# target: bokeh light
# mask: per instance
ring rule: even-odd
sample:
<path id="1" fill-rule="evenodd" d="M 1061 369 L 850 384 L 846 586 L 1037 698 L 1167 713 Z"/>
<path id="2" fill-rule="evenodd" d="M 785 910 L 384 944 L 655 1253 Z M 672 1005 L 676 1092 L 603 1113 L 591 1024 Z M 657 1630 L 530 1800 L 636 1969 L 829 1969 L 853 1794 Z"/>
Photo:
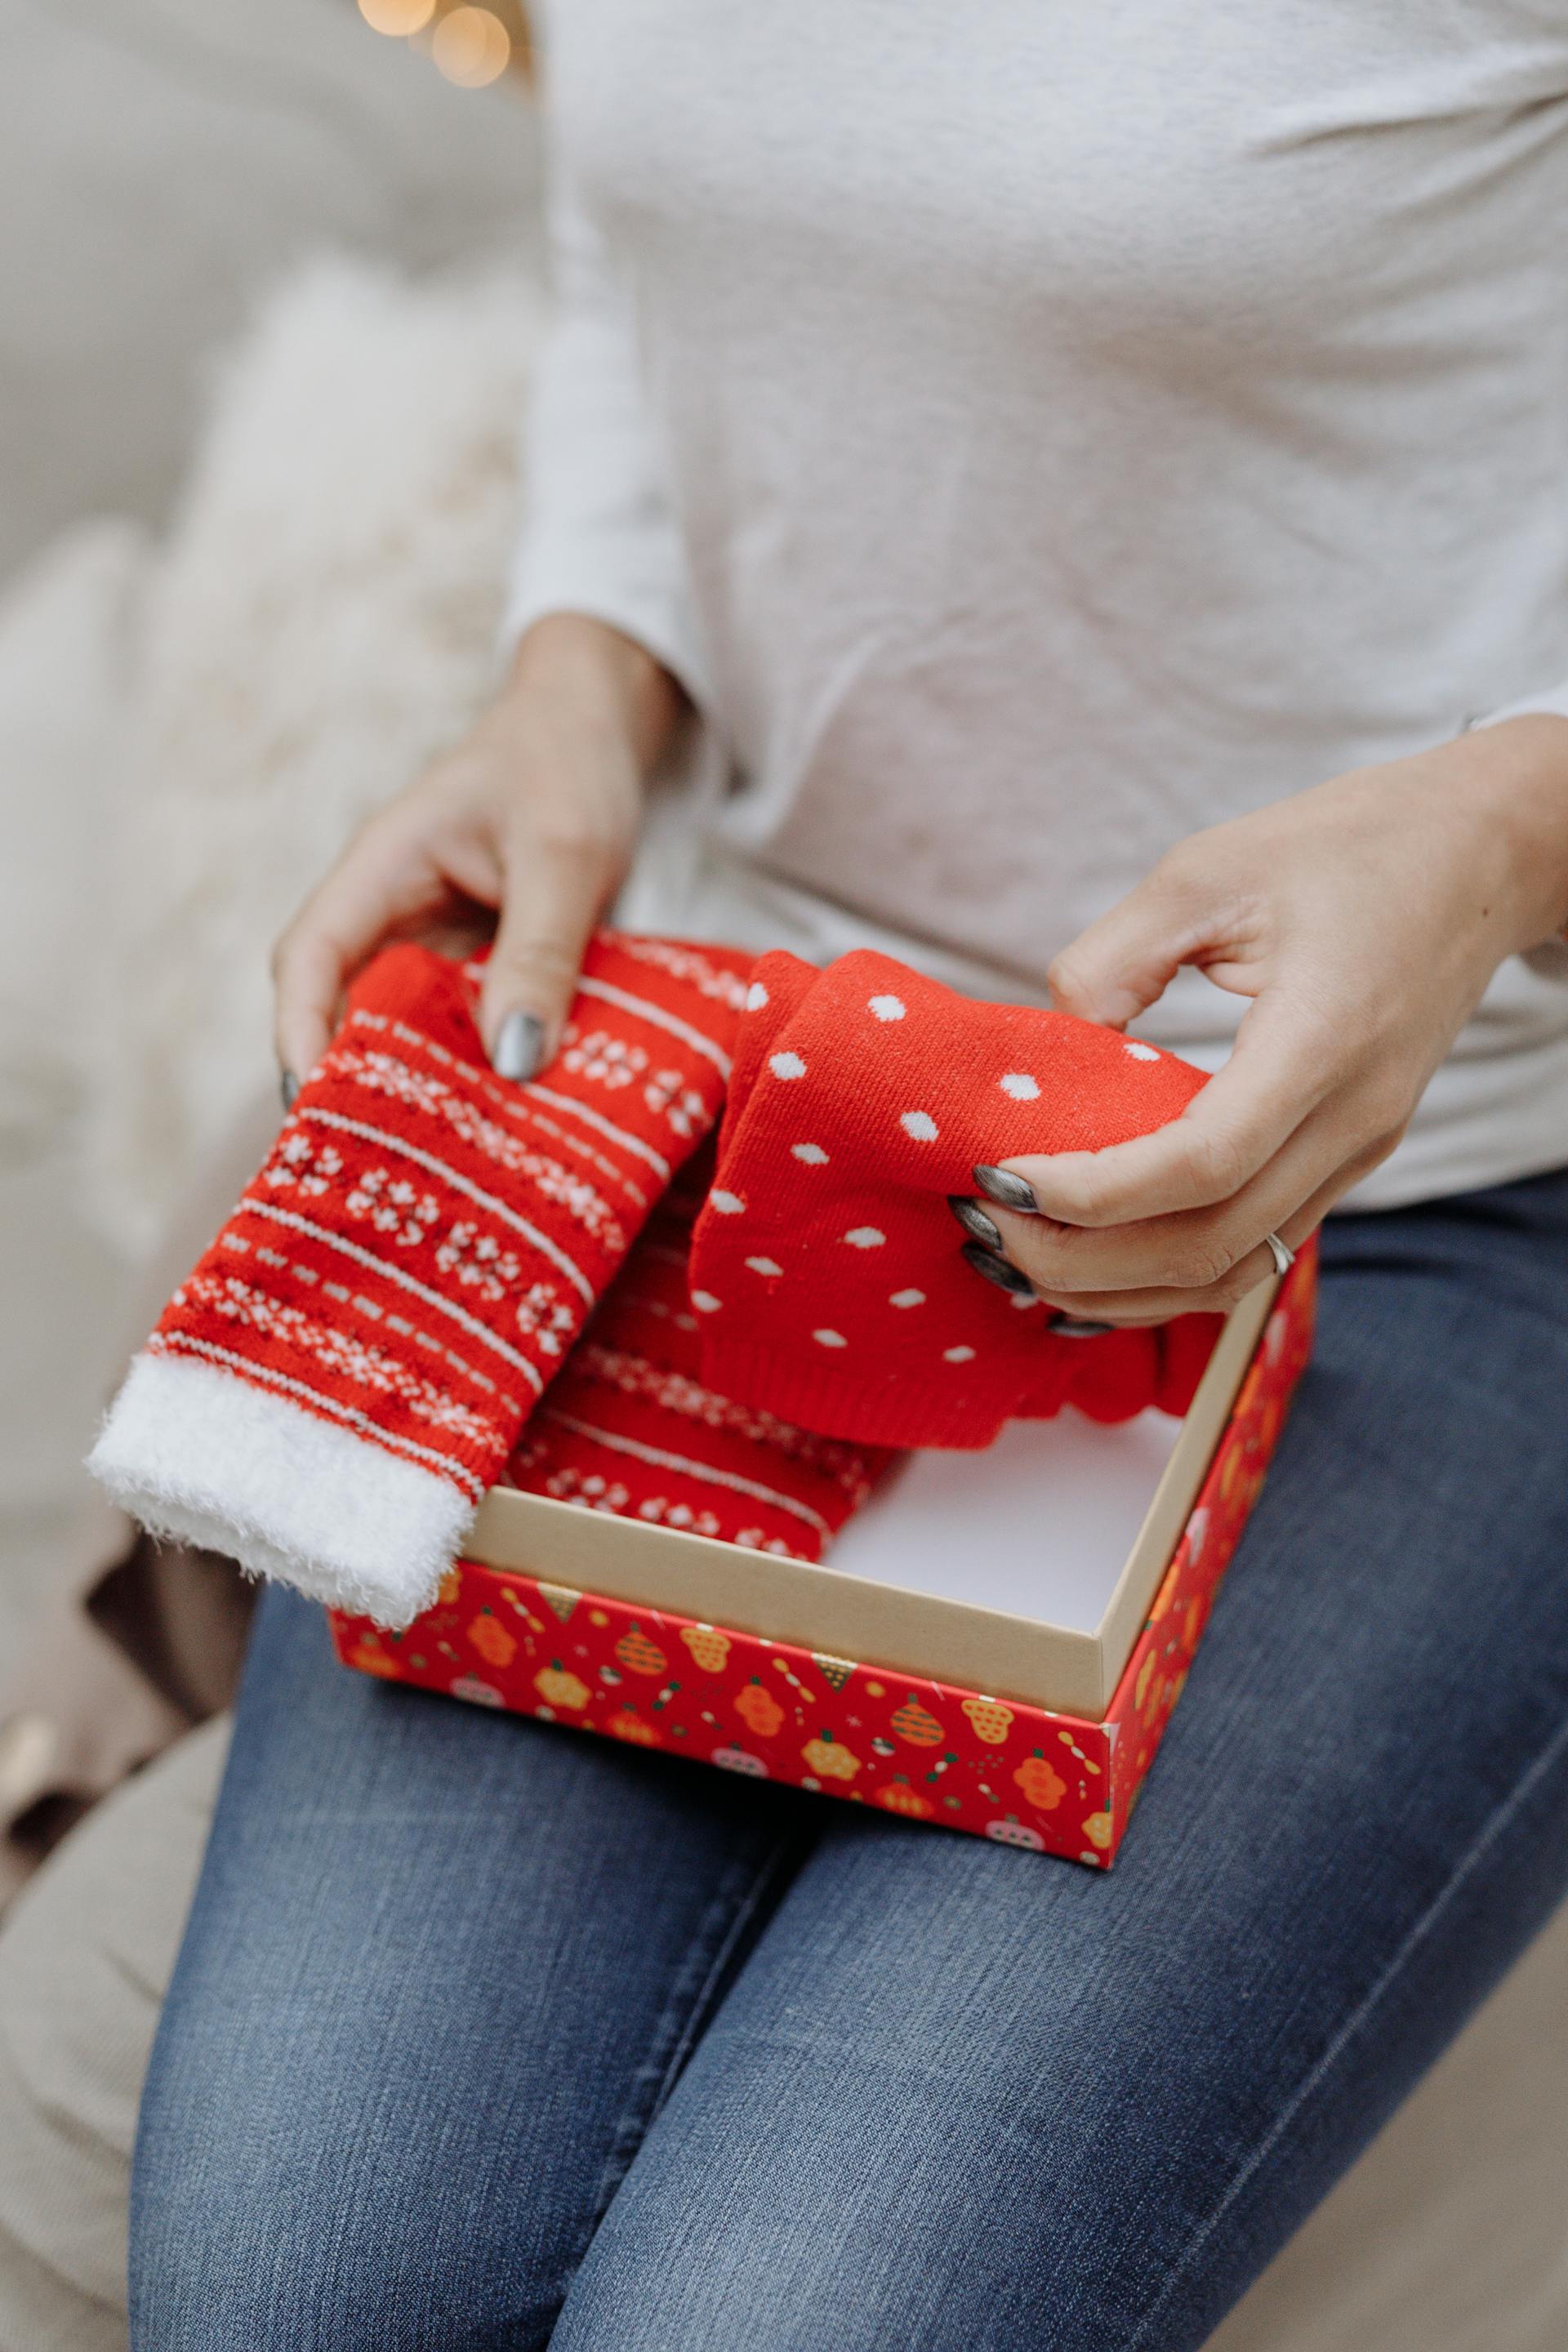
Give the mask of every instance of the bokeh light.
<path id="1" fill-rule="evenodd" d="M 431 55 L 437 68 L 448 81 L 465 89 L 479 89 L 499 79 L 507 70 L 511 52 L 510 36 L 500 18 L 486 7 L 464 5 L 441 16 L 431 39 Z"/>
<path id="2" fill-rule="evenodd" d="M 358 0 L 359 10 L 365 22 L 376 32 L 391 37 L 406 37 L 423 30 L 436 12 L 437 0 Z"/>

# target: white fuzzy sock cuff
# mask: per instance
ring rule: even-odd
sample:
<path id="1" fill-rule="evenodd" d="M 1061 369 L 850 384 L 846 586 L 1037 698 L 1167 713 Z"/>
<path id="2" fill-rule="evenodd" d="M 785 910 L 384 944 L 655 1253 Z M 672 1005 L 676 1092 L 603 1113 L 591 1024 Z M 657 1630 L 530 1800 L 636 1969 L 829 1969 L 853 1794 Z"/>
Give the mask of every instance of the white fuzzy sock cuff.
<path id="1" fill-rule="evenodd" d="M 472 1521 L 476 1505 L 452 1480 L 217 1366 L 173 1355 L 144 1353 L 136 1358 L 87 1464 L 113 1497 L 151 1531 L 235 1557 L 248 1573 L 287 1582 L 312 1598 L 399 1630 L 430 1604 Z"/>

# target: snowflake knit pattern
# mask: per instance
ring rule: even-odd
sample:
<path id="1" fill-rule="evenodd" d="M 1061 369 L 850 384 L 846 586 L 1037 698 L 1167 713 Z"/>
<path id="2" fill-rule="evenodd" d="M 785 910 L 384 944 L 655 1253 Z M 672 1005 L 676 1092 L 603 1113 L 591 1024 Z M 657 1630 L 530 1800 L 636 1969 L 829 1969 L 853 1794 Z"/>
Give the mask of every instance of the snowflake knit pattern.
<path id="1" fill-rule="evenodd" d="M 1152 1047 L 1057 1013 L 970 1002 L 880 955 L 857 951 L 821 972 L 794 958 L 602 932 L 591 944 L 558 1055 L 531 1083 L 504 1082 L 487 1065 L 474 1019 L 479 972 L 411 945 L 389 949 L 355 982 L 342 1027 L 233 1215 L 174 1298 L 117 1398 L 89 1466 L 147 1527 L 219 1550 L 332 1604 L 399 1628 L 430 1604 L 487 1487 L 498 1482 L 752 1548 L 816 1560 L 900 1448 L 988 1444 L 1008 1418 L 1050 1414 L 1068 1402 L 1101 1421 L 1186 1408 L 1220 1324 L 1214 1316 L 1081 1342 L 1052 1339 L 1047 1309 L 990 1289 L 966 1264 L 942 1195 L 969 1190 L 975 1160 L 1114 1143 L 1179 1116 L 1203 1075 Z M 728 1096 L 716 1158 L 709 1139 Z"/>
<path id="2" fill-rule="evenodd" d="M 703 1319 L 700 1378 L 715 1391 L 848 1443 L 898 1447 L 985 1447 L 1009 1419 L 1047 1417 L 1069 1402 L 1100 1422 L 1126 1419 L 1150 1405 L 1184 1412 L 1219 1332 L 1219 1316 L 1194 1316 L 1090 1340 L 1052 1339 L 1044 1305 L 984 1285 L 960 1255 L 963 1237 L 944 1207 L 946 1194 L 973 1192 L 973 1166 L 1017 1156 L 1101 1149 L 1149 1132 L 1179 1115 L 1205 1082 L 1205 1074 L 1147 1043 L 1057 1012 L 971 1001 L 878 952 L 857 950 L 820 971 L 783 951 L 763 955 L 752 969 L 712 1186 L 693 1234 L 690 1300 Z"/>
<path id="3" fill-rule="evenodd" d="M 150 1528 L 213 1548 L 320 1598 L 400 1627 L 431 1601 L 479 1504 L 676 1172 L 712 1129 L 724 1096 L 751 958 L 738 951 L 602 933 L 591 944 L 558 1055 L 531 1084 L 501 1081 L 488 1066 L 474 1021 L 478 972 L 407 944 L 384 951 L 354 983 L 344 1022 L 236 1211 L 172 1301 L 117 1399 L 89 1465 L 119 1500 Z"/>
<path id="4" fill-rule="evenodd" d="M 688 1273 L 691 1224 L 702 1196 L 684 1189 L 655 1215 L 578 1341 L 559 1377 L 528 1423 L 500 1483 L 593 1508 L 777 1555 L 820 1561 L 831 1539 L 869 1495 L 895 1456 L 886 1449 L 853 1446 L 804 1430 L 751 1404 L 717 1392 L 700 1378 L 700 1319 L 689 1303 Z"/>

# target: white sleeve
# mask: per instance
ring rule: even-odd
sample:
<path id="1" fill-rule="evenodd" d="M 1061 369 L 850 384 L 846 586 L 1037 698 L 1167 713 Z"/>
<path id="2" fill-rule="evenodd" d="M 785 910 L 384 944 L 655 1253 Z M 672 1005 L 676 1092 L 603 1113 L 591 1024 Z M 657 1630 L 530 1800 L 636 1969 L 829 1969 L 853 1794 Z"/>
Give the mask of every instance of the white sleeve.
<path id="1" fill-rule="evenodd" d="M 1537 693 L 1524 697 L 1499 709 L 1487 712 L 1468 722 L 1471 729 L 1488 727 L 1518 718 L 1541 715 L 1553 715 L 1568 719 L 1568 679 Z"/>
<path id="2" fill-rule="evenodd" d="M 707 679 L 691 614 L 685 559 L 658 439 L 646 404 L 633 308 L 602 235 L 572 188 L 569 173 L 557 154 L 552 159 L 549 229 L 553 317 L 534 379 L 524 444 L 524 523 L 513 562 L 501 634 L 502 648 L 510 650 L 526 628 L 546 614 L 568 610 L 601 618 L 647 647 L 701 705 Z"/>

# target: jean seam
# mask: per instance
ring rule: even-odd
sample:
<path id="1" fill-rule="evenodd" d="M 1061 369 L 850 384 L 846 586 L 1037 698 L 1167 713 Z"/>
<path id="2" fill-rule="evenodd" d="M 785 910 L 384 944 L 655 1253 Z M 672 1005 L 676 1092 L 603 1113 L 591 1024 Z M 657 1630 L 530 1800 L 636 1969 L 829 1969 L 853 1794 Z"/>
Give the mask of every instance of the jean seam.
<path id="1" fill-rule="evenodd" d="M 781 1833 L 762 1856 L 732 1906 L 700 1979 L 689 1996 L 684 1993 L 691 1961 L 706 1948 L 708 1918 L 693 1937 L 687 1960 L 655 2029 L 640 2074 L 659 2061 L 659 2053 L 666 2051 L 656 2089 L 645 2106 L 634 2101 L 618 2118 L 591 2210 L 587 2238 L 596 2230 L 644 2140 L 665 2105 L 708 2018 L 714 1996 L 740 1940 L 785 1865 L 803 1849 L 799 1831 Z M 710 1906 L 709 1917 L 726 1898 L 722 1889 Z"/>
<path id="2" fill-rule="evenodd" d="M 1138 2352 L 1205 2244 L 1268 2160 L 1302 2109 L 1324 2082 L 1430 1934 L 1445 1909 L 1479 1867 L 1511 1822 L 1568 1747 L 1568 1724 L 1566 1720 L 1492 1812 L 1447 1881 L 1409 1929 L 1376 1979 L 1338 2030 L 1210 2210 L 1194 2231 L 1133 2335 L 1126 2340 L 1125 2352 Z"/>

